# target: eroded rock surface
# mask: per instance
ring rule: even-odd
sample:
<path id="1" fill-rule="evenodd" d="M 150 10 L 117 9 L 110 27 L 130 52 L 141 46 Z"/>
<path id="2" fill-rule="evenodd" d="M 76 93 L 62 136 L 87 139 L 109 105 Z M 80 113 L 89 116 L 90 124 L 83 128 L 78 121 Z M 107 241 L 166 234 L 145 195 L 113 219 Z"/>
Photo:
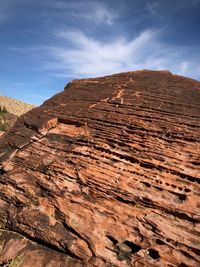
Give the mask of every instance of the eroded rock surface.
<path id="1" fill-rule="evenodd" d="M 64 91 L 45 102 L 42 106 L 31 111 L 21 117 L 10 131 L 2 136 L 0 142 L 1 169 L 0 186 L 0 201 L 1 253 L 0 264 L 5 264 L 16 259 L 20 260 L 19 266 L 29 266 L 41 256 L 37 266 L 54 266 L 48 265 L 51 260 L 58 262 L 56 266 L 181 266 L 200 266 L 200 82 L 174 75 L 166 71 L 140 71 L 119 74 L 107 77 L 74 81 L 67 85 Z M 13 252 L 15 241 L 19 243 L 21 248 Z M 46 250 L 53 250 L 51 258 Z M 67 257 L 69 261 L 65 262 L 62 257 Z M 27 261 L 28 254 L 31 260 Z M 23 236 L 27 239 L 23 242 Z"/>

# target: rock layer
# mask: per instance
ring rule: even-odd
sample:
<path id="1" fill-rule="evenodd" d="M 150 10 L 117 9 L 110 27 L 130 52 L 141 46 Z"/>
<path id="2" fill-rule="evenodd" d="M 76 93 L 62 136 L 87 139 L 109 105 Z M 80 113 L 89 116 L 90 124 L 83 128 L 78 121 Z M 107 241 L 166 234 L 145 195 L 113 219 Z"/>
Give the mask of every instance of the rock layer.
<path id="1" fill-rule="evenodd" d="M 68 84 L 63 91 L 44 103 L 41 107 L 35 109 L 20 117 L 14 127 L 1 137 L 0 144 L 1 167 L 0 188 L 0 226 L 2 230 L 0 237 L 2 241 L 0 264 L 5 264 L 20 257 L 20 266 L 34 266 L 34 260 L 40 256 L 37 266 L 178 266 L 200 266 L 200 102 L 200 82 L 163 71 L 138 71 L 91 79 L 76 80 Z M 15 250 L 16 239 L 25 249 Z M 32 242 L 41 248 L 34 250 L 27 242 Z M 49 255 L 44 249 L 54 250 L 48 264 Z M 28 264 L 26 255 L 32 255 Z M 63 257 L 67 257 L 69 261 L 64 263 Z M 25 246 L 23 242 L 23 235 L 26 239 Z"/>

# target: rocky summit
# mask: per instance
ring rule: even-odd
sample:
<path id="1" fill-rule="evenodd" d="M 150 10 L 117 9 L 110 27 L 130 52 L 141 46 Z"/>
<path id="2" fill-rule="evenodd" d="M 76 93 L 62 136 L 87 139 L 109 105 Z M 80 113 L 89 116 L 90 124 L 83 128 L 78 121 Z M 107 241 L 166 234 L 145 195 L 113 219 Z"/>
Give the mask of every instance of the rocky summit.
<path id="1" fill-rule="evenodd" d="M 64 91 L 54 96 L 42 105 L 21 116 L 16 123 L 0 140 L 0 254 L 0 266 L 38 267 L 91 266 L 101 267 L 110 266 L 124 267 L 131 266 L 152 266 L 173 267 L 200 266 L 200 82 L 173 74 L 167 71 L 149 71 L 145 70 L 118 74 L 100 78 L 74 80 L 65 87 Z"/>

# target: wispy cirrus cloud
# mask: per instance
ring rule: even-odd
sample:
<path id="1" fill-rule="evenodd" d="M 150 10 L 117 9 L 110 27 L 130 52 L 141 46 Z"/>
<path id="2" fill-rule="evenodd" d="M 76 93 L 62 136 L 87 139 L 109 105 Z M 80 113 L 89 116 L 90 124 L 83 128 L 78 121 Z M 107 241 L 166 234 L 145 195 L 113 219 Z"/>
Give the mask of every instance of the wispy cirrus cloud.
<path id="1" fill-rule="evenodd" d="M 63 76 L 69 73 L 74 76 L 88 76 L 103 75 L 109 73 L 123 71 L 134 67 L 140 59 L 141 55 L 139 52 L 143 49 L 146 43 L 153 39 L 153 33 L 149 31 L 144 32 L 133 40 L 129 41 L 122 37 L 116 39 L 116 40 L 106 42 L 89 37 L 82 32 L 78 31 L 70 31 L 68 32 L 59 32 L 56 37 L 60 38 L 65 39 L 68 44 L 71 44 L 72 48 L 58 47 L 53 47 L 49 48 L 50 55 L 54 60 L 54 64 L 47 64 L 47 67 L 63 72 Z"/>
<path id="2" fill-rule="evenodd" d="M 107 40 L 107 42 L 89 36 L 80 31 L 75 30 L 73 31 L 60 31 L 56 34 L 58 43 L 62 40 L 62 46 L 56 45 L 45 49 L 50 57 L 50 64 L 49 62 L 45 64 L 45 68 L 51 70 L 58 76 L 68 76 L 76 78 L 81 77 L 97 76 L 109 74 L 117 72 L 147 68 L 148 69 L 168 69 L 175 73 L 179 74 L 195 76 L 199 65 L 195 57 L 191 58 L 190 51 L 180 46 L 177 51 L 177 47 L 171 47 L 161 42 L 159 38 L 160 32 L 152 30 L 146 30 L 142 32 L 134 38 L 129 40 L 122 36 L 112 40 Z M 66 47 L 63 43 L 65 41 Z"/>

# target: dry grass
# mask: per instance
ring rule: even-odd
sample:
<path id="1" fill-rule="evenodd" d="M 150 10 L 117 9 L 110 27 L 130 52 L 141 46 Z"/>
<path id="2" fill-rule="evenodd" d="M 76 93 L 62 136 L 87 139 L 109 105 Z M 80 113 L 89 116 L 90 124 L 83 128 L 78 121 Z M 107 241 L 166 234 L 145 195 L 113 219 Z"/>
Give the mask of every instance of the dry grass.
<path id="1" fill-rule="evenodd" d="M 2 96 L 0 96 L 0 105 L 3 109 L 4 106 L 8 112 L 9 113 L 14 114 L 18 116 L 20 116 L 25 113 L 34 108 L 34 106 L 23 102 L 18 100 L 13 99 L 8 97 Z"/>

